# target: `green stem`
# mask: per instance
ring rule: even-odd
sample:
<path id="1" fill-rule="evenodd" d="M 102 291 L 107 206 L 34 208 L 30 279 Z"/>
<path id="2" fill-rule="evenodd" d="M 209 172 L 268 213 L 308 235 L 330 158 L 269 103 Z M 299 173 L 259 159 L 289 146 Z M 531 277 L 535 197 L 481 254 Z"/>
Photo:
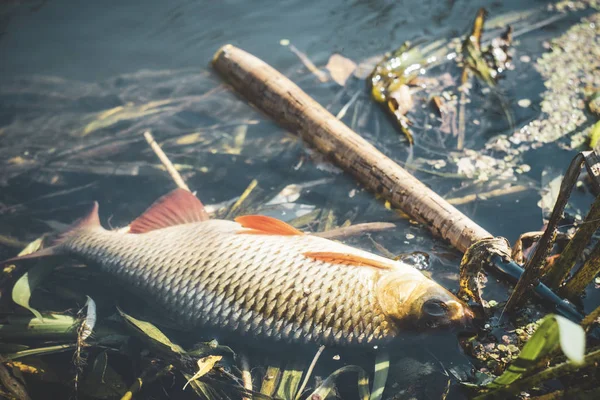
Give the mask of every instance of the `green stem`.
<path id="1" fill-rule="evenodd" d="M 515 395 L 523 391 L 531 390 L 533 388 L 548 380 L 555 379 L 576 371 L 592 366 L 600 361 L 600 349 L 591 352 L 586 355 L 582 364 L 575 364 L 571 362 L 565 362 L 546 369 L 536 374 L 526 378 L 518 380 L 509 386 L 485 393 L 478 396 L 473 400 L 483 400 L 501 398 L 507 398 L 507 394 Z"/>

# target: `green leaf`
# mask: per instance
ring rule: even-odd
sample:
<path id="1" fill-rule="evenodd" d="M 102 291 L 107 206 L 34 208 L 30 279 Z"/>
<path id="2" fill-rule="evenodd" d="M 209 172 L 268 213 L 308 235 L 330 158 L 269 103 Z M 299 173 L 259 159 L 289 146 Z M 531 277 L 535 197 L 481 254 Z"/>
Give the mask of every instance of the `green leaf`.
<path id="1" fill-rule="evenodd" d="M 563 317 L 557 315 L 554 316 L 559 332 L 559 341 L 561 349 L 564 354 L 571 362 L 579 365 L 584 362 L 586 338 L 584 329 L 579 325 Z"/>
<path id="2" fill-rule="evenodd" d="M 33 291 L 46 276 L 51 272 L 54 267 L 53 263 L 45 262 L 33 267 L 19 278 L 15 284 L 12 291 L 12 298 L 15 303 L 27 309 L 34 314 L 34 316 L 40 319 L 42 318 L 41 313 L 29 305 L 31 297 Z M 19 254 L 19 256 L 27 255 L 33 253 L 41 248 L 43 239 L 39 238 L 25 247 Z"/>
<path id="3" fill-rule="evenodd" d="M 325 399 L 332 391 L 335 385 L 335 381 L 339 375 L 349 372 L 356 372 L 358 375 L 358 386 L 359 396 L 361 400 L 369 400 L 370 395 L 369 392 L 369 388 L 368 377 L 365 370 L 355 365 L 348 365 L 337 370 L 330 375 L 311 395 L 306 398 L 311 399 Z"/>
<path id="4" fill-rule="evenodd" d="M 4 340 L 25 339 L 36 339 L 40 340 L 47 339 L 57 339 L 70 340 L 77 337 L 78 320 L 72 316 L 60 314 L 52 314 L 48 313 L 41 315 L 43 318 L 33 318 L 29 316 L 10 316 L 6 318 L 6 322 L 0 325 L 0 339 Z"/>
<path id="5" fill-rule="evenodd" d="M 277 392 L 277 397 L 281 398 L 285 400 L 291 400 L 295 399 L 301 380 L 303 373 L 303 369 L 294 367 L 290 367 L 282 371 L 281 379 L 279 385 Z"/>
<path id="6" fill-rule="evenodd" d="M 535 367 L 539 361 L 559 347 L 565 355 L 571 362 L 579 364 L 583 362 L 585 349 L 585 332 L 581 326 L 563 317 L 551 314 L 546 316 L 532 336 L 524 346 L 518 358 L 510 365 L 504 373 L 486 386 L 486 388 L 493 389 L 507 386 L 519 379 L 522 375 Z"/>
<path id="7" fill-rule="evenodd" d="M 46 347 L 30 349 L 23 350 L 12 353 L 6 354 L 2 354 L 3 361 L 8 361 L 30 356 L 50 354 L 62 352 L 73 349 L 77 346 L 74 344 L 66 344 L 64 345 L 58 345 Z"/>
<path id="8" fill-rule="evenodd" d="M 274 394 L 280 373 L 280 368 L 277 366 L 269 365 L 266 372 L 259 392 L 268 396 L 272 396 Z"/>
<path id="9" fill-rule="evenodd" d="M 91 371 L 86 372 L 86 376 L 81 385 L 81 391 L 88 396 L 101 399 L 120 398 L 127 390 L 127 386 L 121 376 L 108 362 L 108 355 L 107 351 L 103 351 L 97 356 L 92 365 Z"/>
<path id="10" fill-rule="evenodd" d="M 381 400 L 383 393 L 387 380 L 389 371 L 390 361 L 389 353 L 385 351 L 379 351 L 376 356 L 375 365 L 375 369 L 373 386 L 372 391 L 370 396 L 370 400 Z"/>
<path id="11" fill-rule="evenodd" d="M 125 313 L 119 308 L 117 308 L 119 313 L 127 322 L 131 326 L 135 328 L 136 332 L 143 335 L 147 339 L 161 347 L 167 347 L 170 351 L 179 355 L 185 353 L 185 350 L 180 346 L 171 342 L 167 336 L 154 325 L 148 322 L 137 319 Z"/>

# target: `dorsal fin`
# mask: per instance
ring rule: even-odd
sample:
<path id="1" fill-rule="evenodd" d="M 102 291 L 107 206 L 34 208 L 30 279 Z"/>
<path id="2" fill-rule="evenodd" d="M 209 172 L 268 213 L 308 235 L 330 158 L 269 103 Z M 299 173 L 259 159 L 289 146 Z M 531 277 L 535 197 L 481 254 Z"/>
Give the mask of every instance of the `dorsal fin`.
<path id="1" fill-rule="evenodd" d="M 83 217 L 79 219 L 74 222 L 64 230 L 57 235 L 51 244 L 54 245 L 58 244 L 64 241 L 67 237 L 75 235 L 79 231 L 92 228 L 101 227 L 99 216 L 99 207 L 98 202 L 94 201 L 90 209 L 87 214 Z"/>
<path id="2" fill-rule="evenodd" d="M 245 228 L 249 228 L 247 230 L 237 232 L 240 234 L 251 234 L 274 235 L 281 235 L 285 236 L 298 235 L 303 235 L 303 232 L 284 222 L 275 218 L 259 215 L 248 215 L 246 216 L 242 216 L 235 218 L 235 221 L 242 225 Z"/>
<path id="3" fill-rule="evenodd" d="M 198 198 L 191 193 L 183 189 L 178 188 L 160 198 L 156 201 L 139 217 L 130 224 L 129 232 L 136 234 L 164 228 L 177 225 L 204 221 L 210 219 L 203 205 Z"/>
<path id="4" fill-rule="evenodd" d="M 352 266 L 367 266 L 379 269 L 387 269 L 385 270 L 393 269 L 392 260 L 389 264 L 387 263 L 348 253 L 324 252 L 308 252 L 304 254 L 305 256 L 316 260 L 336 264 L 340 264 Z"/>

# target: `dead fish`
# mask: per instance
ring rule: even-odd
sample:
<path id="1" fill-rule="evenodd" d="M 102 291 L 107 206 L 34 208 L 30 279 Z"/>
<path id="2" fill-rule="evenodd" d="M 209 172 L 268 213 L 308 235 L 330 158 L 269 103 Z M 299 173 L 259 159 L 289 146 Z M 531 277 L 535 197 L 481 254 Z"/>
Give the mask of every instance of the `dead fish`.
<path id="1" fill-rule="evenodd" d="M 53 246 L 20 259 L 56 255 L 70 255 L 96 265 L 150 302 L 162 307 L 186 329 L 207 330 L 290 343 L 308 343 L 349 346 L 386 344 L 407 332 L 469 324 L 473 317 L 471 310 L 451 293 L 407 264 L 392 260 L 333 241 L 308 234 L 274 218 L 254 215 L 239 217 L 235 221 L 210 219 L 201 202 L 192 193 L 178 189 L 160 199 L 130 225 L 128 234 L 106 230 L 100 225 L 97 202 L 89 214 L 60 235 Z"/>

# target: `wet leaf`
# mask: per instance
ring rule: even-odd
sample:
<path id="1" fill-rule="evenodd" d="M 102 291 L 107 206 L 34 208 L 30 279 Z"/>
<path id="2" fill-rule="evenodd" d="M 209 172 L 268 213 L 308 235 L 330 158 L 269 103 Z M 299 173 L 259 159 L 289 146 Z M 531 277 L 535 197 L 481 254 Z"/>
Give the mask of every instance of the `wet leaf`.
<path id="1" fill-rule="evenodd" d="M 521 351 L 518 358 L 510 365 L 504 373 L 486 386 L 488 388 L 493 389 L 510 385 L 532 369 L 537 366 L 538 362 L 559 347 L 567 358 L 572 362 L 578 364 L 583 363 L 585 347 L 585 332 L 581 326 L 563 317 L 556 315 L 548 315 L 543 319 L 538 328 L 527 342 Z"/>
<path id="2" fill-rule="evenodd" d="M 389 371 L 390 363 L 390 357 L 388 352 L 384 351 L 378 351 L 375 362 L 375 370 L 373 386 L 372 391 L 370 396 L 370 400 L 381 400 L 387 380 Z"/>
<path id="3" fill-rule="evenodd" d="M 137 105 L 130 103 L 124 106 L 120 106 L 104 111 L 93 116 L 90 121 L 81 132 L 81 136 L 86 136 L 98 130 L 107 128 L 124 121 L 134 120 L 152 115 L 158 113 L 176 110 L 182 101 L 181 99 L 169 100 L 152 101 L 144 104 Z"/>
<path id="4" fill-rule="evenodd" d="M 216 363 L 222 359 L 222 356 L 218 355 L 210 355 L 197 360 L 198 371 L 190 378 L 187 381 L 183 388 L 183 390 L 193 381 L 197 380 L 208 373 L 209 371 L 213 369 Z"/>
<path id="5" fill-rule="evenodd" d="M 192 376 L 184 372 L 183 375 L 188 381 L 190 386 L 200 398 L 207 399 L 219 399 L 224 398 L 220 394 L 214 387 L 207 383 L 202 381 L 196 380 L 192 380 Z"/>
<path id="6" fill-rule="evenodd" d="M 264 394 L 268 396 L 272 396 L 274 394 L 280 373 L 280 368 L 277 366 L 269 365 L 265 373 L 260 390 L 260 393 Z"/>
<path id="7" fill-rule="evenodd" d="M 338 54 L 333 54 L 329 59 L 326 68 L 330 73 L 333 80 L 341 86 L 344 86 L 347 80 L 353 73 L 357 69 L 357 64 L 353 61 L 349 59 Z"/>
<path id="8" fill-rule="evenodd" d="M 72 377 L 69 370 L 72 366 L 68 364 L 58 367 L 49 363 L 41 357 L 29 357 L 25 360 L 21 361 L 12 361 L 6 364 L 6 365 L 18 370 L 23 374 L 35 375 L 37 379 L 47 382 L 61 383 L 70 380 Z"/>
<path id="9" fill-rule="evenodd" d="M 18 351 L 14 353 L 2 354 L 2 358 L 6 361 L 10 360 L 14 360 L 25 357 L 52 354 L 67 351 L 75 348 L 77 346 L 74 344 L 65 344 L 63 345 L 57 345 L 45 347 L 24 350 Z"/>
<path id="10" fill-rule="evenodd" d="M 148 322 L 137 319 L 125 313 L 119 308 L 117 308 L 120 315 L 126 320 L 128 324 L 136 329 L 140 333 L 153 342 L 162 347 L 166 347 L 174 353 L 179 354 L 185 353 L 184 349 L 180 346 L 171 342 L 167 336 L 154 325 Z"/>
<path id="11" fill-rule="evenodd" d="M 108 363 L 108 354 L 106 350 L 97 356 L 92 366 L 92 370 L 87 374 L 85 380 L 82 382 L 81 389 L 83 393 L 92 397 L 104 399 L 111 398 L 120 398 L 126 392 L 127 387 L 121 375 L 114 370 Z"/>
<path id="12" fill-rule="evenodd" d="M 69 340 L 77 336 L 78 319 L 68 315 L 56 314 L 43 314 L 41 318 L 36 318 L 20 316 L 8 316 L 6 323 L 0 325 L 0 336 L 4 339 L 21 339 L 26 338 L 43 339 L 54 338 Z"/>
<path id="13" fill-rule="evenodd" d="M 13 288 L 12 293 L 12 298 L 15 303 L 29 310 L 38 318 L 42 318 L 41 313 L 29 305 L 32 293 L 36 286 L 50 273 L 54 266 L 50 263 L 41 263 L 30 269 L 18 279 Z M 39 238 L 32 242 L 19 253 L 19 256 L 27 255 L 33 253 L 41 248 L 43 242 L 43 238 Z"/>
<path id="14" fill-rule="evenodd" d="M 96 304 L 94 300 L 90 297 L 86 295 L 87 299 L 83 309 L 80 310 L 79 314 L 82 314 L 84 309 L 87 308 L 86 314 L 81 324 L 80 331 L 80 340 L 85 341 L 92 333 L 96 324 L 97 317 L 96 312 Z"/>
<path id="15" fill-rule="evenodd" d="M 414 107 L 414 103 L 412 99 L 412 95 L 408 86 L 409 85 L 402 84 L 396 89 L 390 92 L 388 96 L 389 100 L 388 100 L 391 111 L 398 117 L 406 114 Z"/>
<path id="16" fill-rule="evenodd" d="M 303 373 L 303 368 L 298 368 L 293 365 L 296 363 L 292 363 L 292 366 L 288 366 L 282 371 L 281 378 L 277 392 L 277 397 L 281 398 L 285 400 L 294 400 L 296 396 L 301 380 Z"/>
<path id="17" fill-rule="evenodd" d="M 6 395 L 2 392 L 4 398 L 12 398 L 25 400 L 29 400 L 31 399 L 26 390 L 25 383 L 23 379 L 19 379 L 13 368 L 13 373 L 11 374 L 6 366 L 0 363 L 0 386 L 4 389 L 8 390 L 10 394 Z"/>
<path id="18" fill-rule="evenodd" d="M 356 372 L 358 375 L 358 386 L 359 396 L 361 400 L 369 400 L 370 396 L 369 389 L 368 377 L 365 371 L 361 368 L 355 365 L 350 365 L 341 368 L 332 373 L 309 397 L 308 395 L 308 399 L 326 399 L 334 388 L 337 377 L 344 373 L 351 372 Z"/>

